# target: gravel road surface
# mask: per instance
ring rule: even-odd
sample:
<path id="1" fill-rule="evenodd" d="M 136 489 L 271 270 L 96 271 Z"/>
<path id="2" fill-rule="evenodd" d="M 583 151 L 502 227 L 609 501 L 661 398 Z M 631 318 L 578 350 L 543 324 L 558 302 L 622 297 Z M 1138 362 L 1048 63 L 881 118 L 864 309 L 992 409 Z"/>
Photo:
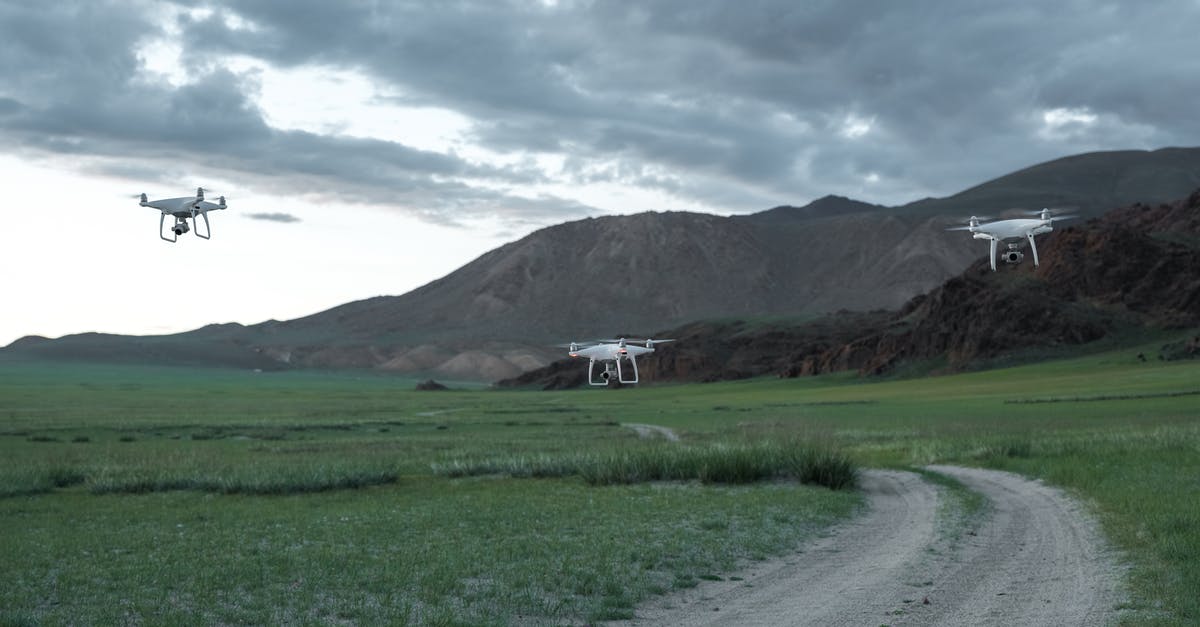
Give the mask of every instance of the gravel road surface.
<path id="1" fill-rule="evenodd" d="M 867 498 L 866 512 L 790 555 L 750 566 L 737 581 L 703 582 L 696 588 L 657 598 L 637 610 L 636 617 L 626 625 L 1017 625 L 1103 625 L 1114 621 L 1121 600 L 1120 571 L 1087 511 L 1063 492 L 1011 473 L 937 465 L 928 469 L 955 478 L 990 501 L 982 515 L 963 524 L 938 513 L 943 491 L 913 472 L 865 470 L 861 483 Z"/>

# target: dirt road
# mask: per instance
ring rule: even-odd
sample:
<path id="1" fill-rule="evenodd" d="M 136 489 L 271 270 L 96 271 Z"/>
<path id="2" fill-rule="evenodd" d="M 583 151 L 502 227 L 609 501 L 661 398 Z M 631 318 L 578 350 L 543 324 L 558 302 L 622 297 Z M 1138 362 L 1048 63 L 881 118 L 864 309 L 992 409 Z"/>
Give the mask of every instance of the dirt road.
<path id="1" fill-rule="evenodd" d="M 909 472 L 866 470 L 862 483 L 869 504 L 864 514 L 788 557 L 755 565 L 739 575 L 742 581 L 704 582 L 697 588 L 657 599 L 638 610 L 632 625 L 1101 625 L 1113 621 L 1121 596 L 1118 570 L 1093 521 L 1082 508 L 1063 492 L 1010 473 L 942 466 L 929 469 L 953 477 L 991 501 L 982 517 L 954 530 L 945 517 L 939 518 L 940 489 Z"/>

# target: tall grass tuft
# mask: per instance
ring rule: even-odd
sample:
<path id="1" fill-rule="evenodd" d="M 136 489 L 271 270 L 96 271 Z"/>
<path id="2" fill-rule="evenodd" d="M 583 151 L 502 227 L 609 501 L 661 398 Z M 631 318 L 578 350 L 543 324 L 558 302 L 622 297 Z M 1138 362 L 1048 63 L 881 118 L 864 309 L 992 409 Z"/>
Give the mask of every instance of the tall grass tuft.
<path id="1" fill-rule="evenodd" d="M 318 464 L 314 465 L 255 467 L 231 469 L 187 468 L 150 468 L 102 469 L 88 480 L 88 489 L 95 494 L 130 494 L 184 490 L 190 490 L 228 494 L 272 495 L 300 494 L 342 489 L 352 489 L 394 483 L 400 478 L 396 468 L 349 464 Z"/>
<path id="2" fill-rule="evenodd" d="M 534 455 L 514 455 L 502 458 L 474 459 L 455 459 L 431 464 L 433 474 L 452 478 L 459 477 L 489 475 L 504 475 L 521 478 L 548 478 L 572 476 L 578 474 L 578 462 L 574 457 L 538 454 Z"/>
<path id="3" fill-rule="evenodd" d="M 62 463 L 51 463 L 37 464 L 26 467 L 0 469 L 0 498 L 19 496 L 27 496 L 52 492 L 56 488 L 68 487 L 82 483 L 86 480 L 86 471 L 81 467 L 64 462 Z"/>
<path id="4" fill-rule="evenodd" d="M 857 480 L 857 467 L 847 455 L 829 448 L 828 447 L 795 447 L 790 449 L 787 461 L 790 476 L 802 483 L 821 485 L 836 490 L 855 487 Z"/>
<path id="5" fill-rule="evenodd" d="M 831 448 L 794 443 L 755 443 L 751 444 L 716 444 L 705 446 L 658 445 L 600 453 L 553 455 L 523 455 L 486 459 L 458 459 L 433 464 L 433 473 L 448 477 L 491 475 L 506 475 L 514 477 L 555 477 L 578 476 L 591 485 L 623 485 L 659 481 L 698 481 L 710 484 L 745 484 L 774 479 L 790 479 L 836 489 L 852 487 L 856 480 L 856 467 L 849 457 Z"/>

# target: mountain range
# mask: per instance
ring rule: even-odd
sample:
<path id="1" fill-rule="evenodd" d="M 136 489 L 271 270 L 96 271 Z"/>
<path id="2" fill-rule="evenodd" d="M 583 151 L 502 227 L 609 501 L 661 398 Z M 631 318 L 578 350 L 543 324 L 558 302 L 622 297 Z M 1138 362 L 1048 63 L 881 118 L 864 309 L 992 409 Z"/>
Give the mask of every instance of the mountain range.
<path id="1" fill-rule="evenodd" d="M 987 260 L 979 259 L 959 275 L 893 311 L 837 312 L 812 320 L 780 319 L 733 319 L 693 322 L 661 334 L 678 339 L 640 360 L 640 374 L 645 381 L 709 381 L 767 375 L 794 377 L 850 370 L 866 376 L 915 370 L 955 371 L 1001 361 L 1051 355 L 1102 339 L 1144 335 L 1145 330 L 1200 328 L 1200 188 L 1183 200 L 1152 205 L 1138 203 L 1111 211 L 1081 224 L 1059 229 L 1041 238 L 1041 266 L 1027 263 L 991 270 Z M 505 386 L 534 386 L 553 389 L 585 385 L 586 362 L 565 359 L 500 383 Z M 1200 357 L 1200 331 L 1192 339 L 1160 351 L 1163 358 Z"/>
<path id="2" fill-rule="evenodd" d="M 249 325 L 221 324 L 165 336 L 124 336 L 89 333 L 54 339 L 26 337 L 0 350 L 3 359 L 63 359 L 262 368 L 373 368 L 451 378 L 498 380 L 543 366 L 562 354 L 551 344 L 628 332 L 643 334 L 701 320 L 778 316 L 805 319 L 840 310 L 864 311 L 896 309 L 956 276 L 987 252 L 985 244 L 945 229 L 973 214 L 1003 216 L 1008 209 L 1071 206 L 1085 218 L 1133 202 L 1158 203 L 1181 197 L 1200 186 L 1200 148 L 1170 148 L 1158 150 L 1087 153 L 1036 165 L 941 199 L 924 199 L 898 207 L 885 207 L 830 195 L 802 207 L 781 206 L 753 214 L 726 217 L 684 212 L 645 213 L 584 219 L 545 228 L 487 253 L 450 274 L 405 294 L 355 301 L 307 317 Z"/>

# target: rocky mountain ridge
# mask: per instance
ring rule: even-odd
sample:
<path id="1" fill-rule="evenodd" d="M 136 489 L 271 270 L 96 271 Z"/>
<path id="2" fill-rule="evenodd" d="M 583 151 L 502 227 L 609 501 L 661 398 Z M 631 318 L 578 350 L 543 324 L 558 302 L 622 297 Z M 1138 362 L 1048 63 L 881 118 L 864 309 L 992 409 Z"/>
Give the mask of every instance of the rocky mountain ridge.
<path id="1" fill-rule="evenodd" d="M 656 333 L 656 337 L 679 337 L 679 342 L 663 345 L 640 363 L 644 380 L 706 381 L 772 374 L 789 377 L 853 370 L 865 376 L 893 372 L 915 363 L 931 364 L 935 368 L 952 372 L 1012 354 L 1043 352 L 1085 344 L 1134 328 L 1186 329 L 1200 326 L 1200 193 L 1199 189 L 1183 200 L 1151 206 L 1139 203 L 1113 211 L 1079 225 L 1061 228 L 1039 239 L 1042 263 L 1037 269 L 1029 262 L 992 272 L 986 259 L 978 260 L 964 272 L 893 312 L 836 313 L 811 322 L 738 320 L 696 323 Z M 584 384 L 585 363 L 564 359 L 501 384 L 562 388 Z"/>

